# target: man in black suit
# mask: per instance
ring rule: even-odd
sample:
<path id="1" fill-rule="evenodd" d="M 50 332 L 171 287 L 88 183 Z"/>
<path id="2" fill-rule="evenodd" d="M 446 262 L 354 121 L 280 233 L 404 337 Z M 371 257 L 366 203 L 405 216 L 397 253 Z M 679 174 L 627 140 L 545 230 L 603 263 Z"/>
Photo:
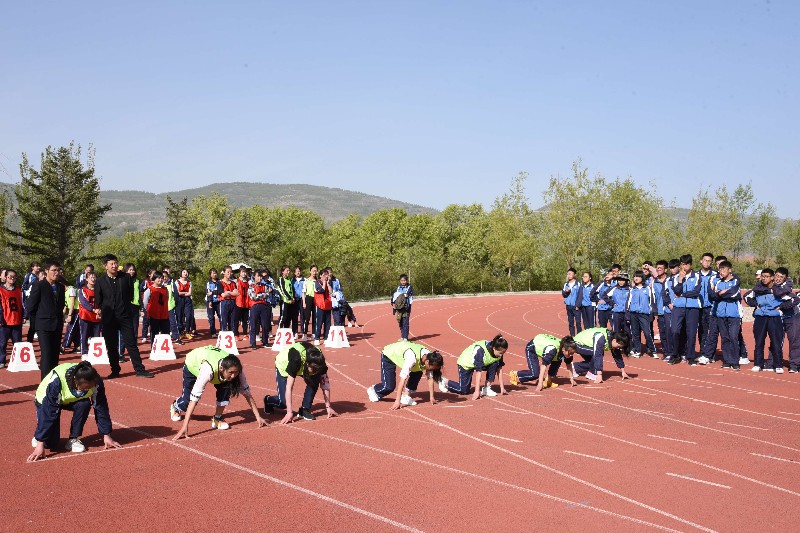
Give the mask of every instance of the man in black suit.
<path id="1" fill-rule="evenodd" d="M 31 292 L 26 303 L 28 311 L 31 316 L 36 316 L 35 327 L 38 337 L 41 356 L 40 363 L 41 376 L 43 380 L 58 364 L 59 360 L 61 337 L 64 322 L 63 311 L 65 296 L 64 286 L 59 282 L 62 270 L 58 262 L 46 262 L 45 267 L 45 279 L 36 281 L 31 285 Z"/>
<path id="2" fill-rule="evenodd" d="M 95 305 L 100 312 L 103 336 L 105 340 L 112 372 L 107 378 L 111 379 L 119 377 L 121 369 L 119 361 L 119 335 L 128 352 L 135 371 L 135 376 L 150 378 L 154 377 L 152 373 L 146 371 L 141 358 L 133 329 L 130 312 L 134 289 L 134 279 L 126 273 L 118 270 L 118 261 L 116 256 L 109 254 L 103 260 L 106 275 L 99 277 L 95 286 Z"/>

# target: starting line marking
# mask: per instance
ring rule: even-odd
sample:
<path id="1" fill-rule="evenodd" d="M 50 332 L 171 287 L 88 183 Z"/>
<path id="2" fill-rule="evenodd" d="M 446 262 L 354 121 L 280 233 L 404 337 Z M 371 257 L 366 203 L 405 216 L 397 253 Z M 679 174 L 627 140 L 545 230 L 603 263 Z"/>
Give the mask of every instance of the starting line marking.
<path id="1" fill-rule="evenodd" d="M 760 457 L 767 458 L 790 463 L 799 464 L 798 461 L 777 457 L 770 455 L 761 454 L 757 453 L 751 452 L 751 456 L 752 455 Z"/>
<path id="2" fill-rule="evenodd" d="M 597 402 L 591 401 L 583 400 L 572 398 L 562 398 L 565 400 L 574 401 L 578 402 L 591 404 L 594 405 L 598 405 Z"/>
<path id="3" fill-rule="evenodd" d="M 603 428 L 606 426 L 585 422 L 577 421 L 566 419 L 563 421 L 578 424 L 591 426 L 596 427 Z"/>
<path id="4" fill-rule="evenodd" d="M 504 437 L 486 433 L 481 433 L 481 435 L 503 440 L 519 443 L 522 443 L 523 441 L 515 439 Z"/>
<path id="5" fill-rule="evenodd" d="M 668 382 L 671 380 L 659 379 L 643 379 L 640 381 L 647 382 Z"/>
<path id="6" fill-rule="evenodd" d="M 751 426 L 732 423 L 718 421 L 718 424 L 728 425 L 733 426 L 747 428 L 760 430 L 764 431 L 768 431 L 768 429 L 764 428 L 757 427 Z"/>
<path id="7" fill-rule="evenodd" d="M 512 413 L 517 414 L 526 415 L 530 414 L 529 413 L 522 411 L 507 409 L 495 407 L 494 409 Z"/>
<path id="8" fill-rule="evenodd" d="M 567 453 L 584 457 L 608 462 L 613 462 L 616 460 L 595 456 L 581 453 L 568 450 L 564 450 L 566 454 Z"/>
<path id="9" fill-rule="evenodd" d="M 637 391 L 625 390 L 625 392 L 641 394 L 648 395 L 657 395 L 654 393 L 650 393 Z"/>
<path id="10" fill-rule="evenodd" d="M 360 417 L 356 416 L 354 417 L 339 417 L 343 420 L 355 420 L 374 419 L 378 419 L 383 417 L 375 416 L 368 416 Z"/>
<path id="11" fill-rule="evenodd" d="M 731 489 L 731 487 L 726 485 L 716 483 L 699 479 L 689 476 L 682 475 L 673 473 L 667 473 L 667 475 L 696 482 L 718 487 L 727 489 Z"/>
<path id="12" fill-rule="evenodd" d="M 795 416 L 800 416 L 800 413 L 781 412 L 780 412 L 778 413 L 783 414 Z"/>
<path id="13" fill-rule="evenodd" d="M 443 408 L 461 408 L 472 407 L 472 405 L 450 405 L 446 406 L 443 406 Z"/>
<path id="14" fill-rule="evenodd" d="M 705 388 L 709 389 L 713 388 L 711 386 L 699 385 L 694 384 L 682 383 L 682 385 L 687 386 L 701 388 Z"/>
<path id="15" fill-rule="evenodd" d="M 696 442 L 683 440 L 679 439 L 661 436 L 656 435 L 648 434 L 649 437 L 657 438 L 667 440 L 685 443 L 692 444 L 697 444 Z"/>

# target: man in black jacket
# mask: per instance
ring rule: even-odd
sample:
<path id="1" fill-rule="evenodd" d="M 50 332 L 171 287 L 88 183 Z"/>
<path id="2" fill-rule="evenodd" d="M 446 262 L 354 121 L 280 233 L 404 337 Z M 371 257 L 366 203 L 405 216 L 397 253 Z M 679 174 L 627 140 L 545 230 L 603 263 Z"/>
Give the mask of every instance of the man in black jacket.
<path id="1" fill-rule="evenodd" d="M 43 380 L 58 365 L 60 351 L 61 335 L 63 328 L 64 287 L 59 281 L 61 273 L 61 266 L 56 262 L 46 262 L 45 267 L 45 279 L 35 281 L 31 286 L 31 292 L 26 302 L 26 306 L 30 316 L 36 316 L 34 326 L 38 337 L 41 356 L 40 363 L 41 376 Z"/>
<path id="2" fill-rule="evenodd" d="M 126 273 L 118 270 L 118 261 L 116 256 L 110 254 L 104 257 L 104 264 L 106 275 L 98 278 L 95 288 L 95 305 L 100 311 L 103 335 L 105 340 L 112 372 L 107 378 L 111 379 L 119 377 L 121 369 L 119 361 L 119 335 L 128 352 L 135 371 L 136 376 L 150 378 L 154 377 L 152 373 L 146 371 L 143 365 L 133 329 L 130 313 L 134 289 L 134 279 Z"/>

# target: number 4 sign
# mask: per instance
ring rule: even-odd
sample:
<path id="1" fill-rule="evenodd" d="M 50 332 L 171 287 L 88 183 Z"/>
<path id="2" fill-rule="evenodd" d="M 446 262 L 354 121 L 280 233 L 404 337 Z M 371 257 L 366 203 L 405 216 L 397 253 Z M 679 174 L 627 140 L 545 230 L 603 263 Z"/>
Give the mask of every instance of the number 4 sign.
<path id="1" fill-rule="evenodd" d="M 235 336 L 232 331 L 221 331 L 218 335 L 217 340 L 216 347 L 225 351 L 233 355 L 239 355 L 238 346 L 237 348 Z"/>
<path id="2" fill-rule="evenodd" d="M 344 326 L 332 326 L 330 329 L 329 334 L 325 342 L 325 347 L 332 348 L 348 348 L 350 347 L 345 330 Z"/>
<path id="3" fill-rule="evenodd" d="M 88 344 L 89 353 L 82 355 L 82 360 L 90 362 L 93 366 L 100 364 L 110 365 L 105 341 L 103 337 L 93 337 L 89 339 Z"/>
<path id="4" fill-rule="evenodd" d="M 171 360 L 175 360 L 176 356 L 171 338 L 169 334 L 159 334 L 154 337 L 149 359 L 154 361 Z"/>
<path id="5" fill-rule="evenodd" d="M 12 352 L 8 367 L 8 372 L 34 371 L 38 371 L 39 369 L 36 359 L 34 349 L 32 344 L 27 342 L 18 342 L 13 344 Z"/>

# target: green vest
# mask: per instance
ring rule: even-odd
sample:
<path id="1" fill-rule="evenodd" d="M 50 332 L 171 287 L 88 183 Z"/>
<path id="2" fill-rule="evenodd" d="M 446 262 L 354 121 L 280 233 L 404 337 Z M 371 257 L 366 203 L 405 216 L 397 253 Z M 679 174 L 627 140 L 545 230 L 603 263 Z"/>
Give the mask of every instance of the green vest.
<path id="1" fill-rule="evenodd" d="M 75 396 L 68 386 L 66 376 L 68 370 L 78 365 L 75 363 L 64 363 L 55 367 L 49 375 L 42 380 L 37 389 L 35 396 L 36 402 L 42 403 L 46 395 L 46 390 L 52 379 L 53 372 L 58 376 L 61 384 L 61 389 L 59 405 L 68 405 L 82 400 L 89 399 L 94 395 L 95 387 L 88 390 L 84 396 L 79 397 Z"/>
<path id="2" fill-rule="evenodd" d="M 294 293 L 292 281 L 289 279 L 281 277 L 279 277 L 279 282 L 281 286 L 282 291 L 280 291 L 281 298 L 284 303 L 290 303 L 293 301 L 293 297 Z"/>
<path id="3" fill-rule="evenodd" d="M 280 351 L 276 357 L 275 364 L 276 369 L 282 377 L 286 378 L 289 377 L 287 370 L 289 361 L 289 350 L 293 348 L 299 352 L 301 359 L 301 365 L 297 376 L 302 376 L 304 372 L 306 356 L 306 348 L 301 342 L 297 342 L 284 348 Z"/>
<path id="4" fill-rule="evenodd" d="M 489 341 L 477 341 L 468 346 L 459 357 L 457 361 L 457 365 L 467 370 L 474 370 L 474 354 L 477 347 L 484 348 L 484 366 L 488 366 L 500 360 L 501 356 L 495 356 L 488 347 Z"/>
<path id="5" fill-rule="evenodd" d="M 133 306 L 139 307 L 140 303 L 141 294 L 140 289 L 140 284 L 138 279 L 134 278 L 133 281 L 133 298 L 131 302 Z"/>
<path id="6" fill-rule="evenodd" d="M 174 281 L 169 284 L 170 285 L 165 288 L 167 288 L 168 298 L 168 311 L 172 311 L 175 307 L 174 288 Z"/>
<path id="7" fill-rule="evenodd" d="M 229 355 L 227 352 L 213 346 L 204 346 L 191 351 L 186 355 L 185 365 L 192 375 L 199 376 L 200 369 L 203 362 L 208 362 L 212 369 L 211 383 L 216 385 L 222 383 L 219 373 L 219 369 L 220 361 Z"/>
<path id="8" fill-rule="evenodd" d="M 554 336 L 546 334 L 537 334 L 533 340 L 535 352 L 539 358 L 543 358 L 546 348 L 553 346 L 555 348 L 556 354 L 553 358 L 553 363 L 561 358 L 561 352 L 560 348 L 561 344 L 561 340 Z"/>
<path id="9" fill-rule="evenodd" d="M 420 344 L 407 341 L 400 341 L 388 345 L 384 347 L 382 353 L 400 369 L 405 365 L 404 355 L 407 350 L 411 349 L 415 355 L 416 361 L 415 365 L 411 367 L 410 372 L 419 372 L 423 370 L 421 360 L 422 356 L 421 351 L 428 348 Z"/>
<path id="10" fill-rule="evenodd" d="M 313 280 L 315 279 L 308 277 L 310 278 L 306 278 L 306 280 L 304 290 L 305 295 L 313 297 L 315 293 L 315 286 L 316 280 Z"/>
<path id="11" fill-rule="evenodd" d="M 581 346 L 590 347 L 594 347 L 594 337 L 597 333 L 601 333 L 605 336 L 606 342 L 605 348 L 606 350 L 610 349 L 609 333 L 607 329 L 603 327 L 596 327 L 594 328 L 585 329 L 578 333 L 574 337 L 574 341 Z"/>
<path id="12" fill-rule="evenodd" d="M 69 308 L 70 306 L 70 302 L 71 298 L 69 295 L 70 289 L 74 289 L 74 287 L 70 286 L 66 286 L 64 295 L 65 301 L 65 307 Z"/>

